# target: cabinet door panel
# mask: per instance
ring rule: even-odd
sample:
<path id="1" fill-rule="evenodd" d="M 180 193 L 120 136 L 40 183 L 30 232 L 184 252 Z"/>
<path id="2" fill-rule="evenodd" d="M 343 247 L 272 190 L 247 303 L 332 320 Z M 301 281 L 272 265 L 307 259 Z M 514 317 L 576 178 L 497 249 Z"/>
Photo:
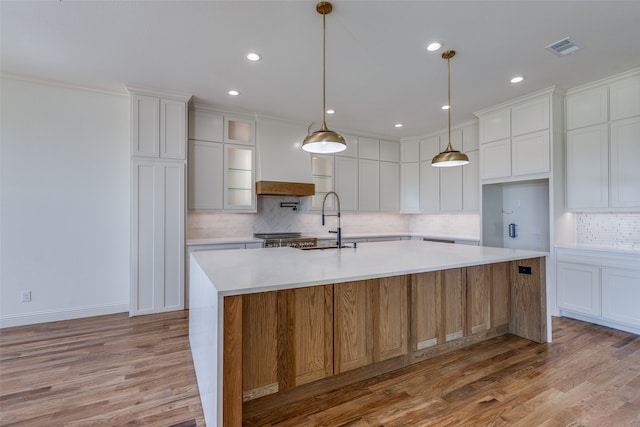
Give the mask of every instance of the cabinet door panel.
<path id="1" fill-rule="evenodd" d="M 611 120 L 616 120 L 630 117 L 640 115 L 640 75 L 636 75 L 612 84 L 609 89 L 610 91 L 610 100 Z"/>
<path id="2" fill-rule="evenodd" d="M 189 161 L 188 165 L 189 173 L 189 196 L 188 201 L 189 209 L 223 209 L 223 148 L 222 144 L 218 143 L 194 141 L 189 141 Z"/>
<path id="3" fill-rule="evenodd" d="M 278 381 L 278 326 L 277 291 L 243 295 L 242 340 L 243 400 L 250 400 L 258 397 L 277 392 L 279 388 Z"/>
<path id="4" fill-rule="evenodd" d="M 502 140 L 481 145 L 480 152 L 480 175 L 481 179 L 486 179 L 508 177 L 511 175 L 511 143 L 509 139 Z"/>
<path id="5" fill-rule="evenodd" d="M 374 361 L 380 361 L 402 355 L 407 353 L 407 332 L 408 328 L 407 293 L 407 276 L 396 276 L 377 280 L 378 284 L 374 288 L 373 306 L 374 310 Z"/>
<path id="6" fill-rule="evenodd" d="M 640 311 L 638 308 L 638 301 L 640 301 L 640 271 L 636 271 L 608 268 L 602 268 L 602 317 L 609 320 L 622 322 L 633 326 L 640 327 Z"/>
<path id="7" fill-rule="evenodd" d="M 375 160 L 364 160 L 360 159 L 358 168 L 359 180 L 358 178 L 359 187 L 358 192 L 359 200 L 358 207 L 359 211 L 380 211 L 380 162 Z"/>
<path id="8" fill-rule="evenodd" d="M 640 117 L 639 117 L 616 122 L 611 124 L 611 138 L 610 142 L 611 156 L 611 207 L 640 207 L 640 166 L 637 165 L 640 160 Z"/>
<path id="9" fill-rule="evenodd" d="M 523 134 L 548 129 L 550 121 L 549 110 L 549 97 L 545 97 L 531 101 L 512 107 L 511 115 L 512 125 L 512 136 L 522 135 Z"/>
<path id="10" fill-rule="evenodd" d="M 334 285 L 334 370 L 336 374 L 373 363 L 372 321 L 370 285 L 369 281 L 357 281 L 337 284 Z"/>
<path id="11" fill-rule="evenodd" d="M 463 167 L 449 167 L 445 168 L 433 168 L 436 169 L 440 169 L 440 205 L 441 211 L 462 211 L 463 200 L 462 188 L 463 180 L 462 176 L 463 172 Z"/>
<path id="12" fill-rule="evenodd" d="M 484 143 L 509 138 L 511 135 L 511 119 L 509 107 L 504 109 L 489 113 L 479 118 L 479 134 L 480 144 Z"/>
<path id="13" fill-rule="evenodd" d="M 606 87 L 601 87 L 574 94 L 567 95 L 566 100 L 566 108 L 567 116 L 566 120 L 567 126 L 567 130 L 604 123 L 608 121 L 608 100 Z"/>
<path id="14" fill-rule="evenodd" d="M 411 340 L 412 346 L 412 351 L 420 350 L 437 345 L 444 341 L 444 336 L 439 335 L 439 331 L 443 330 L 442 321 L 441 272 L 436 271 L 411 275 L 411 311 L 412 326 L 411 330 L 412 334 Z"/>
<path id="15" fill-rule="evenodd" d="M 288 358 L 294 361 L 293 373 L 295 379 L 292 386 L 296 386 L 307 383 L 333 375 L 333 285 L 327 285 L 295 289 L 286 291 L 288 296 L 288 330 L 293 332 L 289 346 L 293 354 Z"/>
<path id="16" fill-rule="evenodd" d="M 567 152 L 567 169 L 566 173 L 567 185 L 567 207 L 571 209 L 608 207 L 608 190 L 609 158 L 607 136 L 607 124 L 567 132 L 566 144 Z"/>
<path id="17" fill-rule="evenodd" d="M 466 152 L 470 163 L 462 167 L 462 207 L 464 211 L 479 211 L 479 195 L 480 191 L 479 180 L 479 150 Z"/>
<path id="18" fill-rule="evenodd" d="M 187 134 L 186 125 L 186 102 L 180 101 L 162 99 L 160 113 L 161 113 L 160 122 L 160 158 L 177 159 L 183 160 L 186 159 L 186 138 Z"/>
<path id="19" fill-rule="evenodd" d="M 480 265 L 466 268 L 467 292 L 467 311 L 469 326 L 469 332 L 472 334 L 490 329 L 491 325 L 491 312 L 490 308 L 491 296 L 491 265 Z"/>
<path id="20" fill-rule="evenodd" d="M 403 141 L 400 145 L 401 162 L 418 162 L 420 157 L 420 146 L 418 141 Z"/>
<path id="21" fill-rule="evenodd" d="M 132 95 L 132 150 L 132 155 L 136 156 L 155 157 L 159 157 L 160 105 L 160 98 L 141 95 Z"/>
<path id="22" fill-rule="evenodd" d="M 569 311 L 591 315 L 600 316 L 600 272 L 598 267 L 587 265 L 562 262 L 558 262 L 557 267 L 557 279 L 558 307 Z"/>
<path id="23" fill-rule="evenodd" d="M 339 194 L 341 202 L 341 209 L 346 211 L 349 210 L 354 211 L 358 210 L 358 159 L 347 157 L 335 156 L 335 191 Z"/>
<path id="24" fill-rule="evenodd" d="M 188 135 L 189 139 L 213 142 L 223 142 L 223 131 L 224 121 L 222 115 L 207 111 L 195 110 L 191 110 L 189 113 L 189 126 Z"/>
<path id="25" fill-rule="evenodd" d="M 440 210 L 440 169 L 442 168 L 433 167 L 430 160 L 420 163 L 420 212 L 436 212 Z"/>
<path id="26" fill-rule="evenodd" d="M 359 137 L 359 153 L 358 155 L 360 159 L 380 160 L 380 144 L 379 140 L 375 139 L 367 138 L 363 137 Z"/>
<path id="27" fill-rule="evenodd" d="M 444 333 L 446 342 L 461 338 L 465 336 L 466 310 L 466 276 L 463 274 L 465 269 L 454 269 L 444 270 L 442 274 L 442 284 L 443 288 L 442 295 L 442 309 L 444 316 Z"/>
<path id="28" fill-rule="evenodd" d="M 508 325 L 510 313 L 510 270 L 508 262 L 491 264 L 491 280 L 491 327 L 495 327 Z"/>
<path id="29" fill-rule="evenodd" d="M 380 210 L 388 212 L 398 212 L 400 205 L 400 166 L 398 163 L 380 162 Z"/>
<path id="30" fill-rule="evenodd" d="M 420 208 L 420 163 L 402 163 L 400 167 L 401 179 L 400 183 L 401 185 L 401 212 L 419 212 Z"/>
<path id="31" fill-rule="evenodd" d="M 381 140 L 380 143 L 380 161 L 394 162 L 398 163 L 400 160 L 400 147 L 399 143 L 391 141 L 387 141 Z"/>
<path id="32" fill-rule="evenodd" d="M 539 173 L 546 173 L 550 172 L 550 146 L 549 131 L 544 131 L 517 137 L 512 139 L 512 176 Z"/>

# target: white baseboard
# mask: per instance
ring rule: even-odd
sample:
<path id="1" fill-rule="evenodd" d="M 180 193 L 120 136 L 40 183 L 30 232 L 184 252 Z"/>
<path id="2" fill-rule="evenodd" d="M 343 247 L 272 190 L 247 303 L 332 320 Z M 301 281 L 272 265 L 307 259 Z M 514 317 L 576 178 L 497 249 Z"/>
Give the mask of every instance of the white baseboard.
<path id="1" fill-rule="evenodd" d="M 98 305 L 56 310 L 52 310 L 12 315 L 0 316 L 0 328 L 27 325 L 88 317 L 126 312 L 130 310 L 129 303 L 121 303 L 117 304 Z"/>
<path id="2" fill-rule="evenodd" d="M 616 329 L 635 334 L 640 334 L 640 328 L 630 325 L 628 325 L 603 319 L 571 312 L 563 310 L 560 310 L 560 316 L 567 317 L 583 321 L 600 325 Z"/>

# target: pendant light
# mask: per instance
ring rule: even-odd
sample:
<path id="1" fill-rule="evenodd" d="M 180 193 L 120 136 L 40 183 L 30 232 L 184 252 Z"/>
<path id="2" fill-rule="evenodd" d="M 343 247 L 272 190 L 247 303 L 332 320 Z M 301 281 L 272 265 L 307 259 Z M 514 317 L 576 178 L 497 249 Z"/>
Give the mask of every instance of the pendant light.
<path id="1" fill-rule="evenodd" d="M 323 44 L 322 53 L 323 57 L 322 84 L 322 93 L 323 117 L 321 129 L 308 135 L 304 140 L 302 146 L 303 150 L 314 153 L 334 153 L 342 151 L 347 148 L 346 143 L 343 137 L 337 133 L 332 131 L 327 128 L 325 119 L 326 115 L 325 94 L 325 80 L 326 42 L 325 32 L 326 32 L 325 18 L 332 10 L 332 6 L 330 2 L 322 1 L 316 4 L 316 11 L 322 15 L 323 27 Z"/>
<path id="2" fill-rule="evenodd" d="M 459 166 L 468 164 L 469 162 L 467 155 L 459 151 L 453 150 L 451 143 L 451 104 L 450 63 L 450 59 L 455 56 L 456 51 L 450 50 L 442 53 L 442 58 L 447 60 L 448 68 L 448 126 L 448 144 L 445 150 L 432 158 L 432 166 L 437 167 L 444 167 Z"/>

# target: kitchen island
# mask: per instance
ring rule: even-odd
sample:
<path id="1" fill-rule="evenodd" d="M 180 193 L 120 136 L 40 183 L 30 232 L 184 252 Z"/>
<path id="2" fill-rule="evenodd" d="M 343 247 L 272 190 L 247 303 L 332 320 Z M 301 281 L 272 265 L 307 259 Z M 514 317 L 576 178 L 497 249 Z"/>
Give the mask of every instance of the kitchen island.
<path id="1" fill-rule="evenodd" d="M 325 391 L 422 361 L 439 354 L 507 333 L 542 342 L 550 339 L 546 307 L 546 253 L 529 251 L 404 240 L 391 242 L 364 243 L 355 248 L 308 250 L 288 248 L 256 249 L 248 251 L 203 251 L 191 253 L 190 262 L 190 340 L 199 389 L 207 425 L 241 425 L 243 414 Z"/>

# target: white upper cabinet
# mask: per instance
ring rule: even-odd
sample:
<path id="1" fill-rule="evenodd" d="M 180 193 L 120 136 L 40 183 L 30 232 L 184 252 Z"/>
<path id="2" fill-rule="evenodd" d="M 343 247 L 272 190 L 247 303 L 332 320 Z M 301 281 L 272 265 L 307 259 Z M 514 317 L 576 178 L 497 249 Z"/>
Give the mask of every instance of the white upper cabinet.
<path id="1" fill-rule="evenodd" d="M 212 210 L 223 209 L 223 162 L 224 156 L 222 143 L 203 141 L 189 140 L 189 153 L 188 168 L 189 176 L 188 209 L 203 209 Z"/>
<path id="2" fill-rule="evenodd" d="M 208 111 L 191 109 L 189 113 L 189 139 L 194 140 L 216 142 L 224 142 L 224 134 L 223 130 L 224 124 L 224 115 Z"/>
<path id="3" fill-rule="evenodd" d="M 462 148 L 463 152 L 467 153 L 469 151 L 478 150 L 479 146 L 479 127 L 477 123 L 463 127 L 462 132 Z"/>
<path id="4" fill-rule="evenodd" d="M 311 198 L 311 209 L 320 209 L 322 206 L 323 199 L 328 192 L 333 191 L 334 179 L 334 155 L 311 154 L 312 176 L 313 182 L 315 185 L 315 193 Z M 326 200 L 326 207 L 333 210 L 333 202 L 335 198 L 331 197 Z"/>
<path id="5" fill-rule="evenodd" d="M 336 154 L 341 156 L 348 157 L 352 157 L 357 158 L 358 154 L 359 138 L 356 136 L 344 134 L 341 134 L 345 140 L 347 147 L 346 149 Z"/>
<path id="6" fill-rule="evenodd" d="M 440 138 L 436 136 L 425 139 L 420 142 L 420 154 L 421 158 L 420 169 L 420 210 L 423 212 L 436 212 L 440 210 L 440 186 L 441 168 L 433 167 L 431 164 L 432 157 L 435 156 L 440 148 Z M 458 168 L 445 168 L 448 169 L 460 169 Z"/>
<path id="7" fill-rule="evenodd" d="M 345 211 L 358 211 L 358 159 L 349 157 L 335 156 L 335 176 L 334 187 L 340 198 L 341 204 L 341 209 Z"/>
<path id="8" fill-rule="evenodd" d="M 504 109 L 495 111 L 482 116 L 479 123 L 479 139 L 480 143 L 484 143 L 504 139 L 511 136 L 511 114 L 510 109 L 506 108 Z"/>
<path id="9" fill-rule="evenodd" d="M 538 132 L 519 136 L 512 138 L 512 175 L 523 175 L 550 172 L 550 144 L 549 131 L 546 130 Z"/>
<path id="10" fill-rule="evenodd" d="M 358 172 L 359 176 L 358 199 L 358 211 L 380 211 L 380 162 L 373 160 L 359 159 L 359 163 Z"/>
<path id="11" fill-rule="evenodd" d="M 358 157 L 361 159 L 380 160 L 380 144 L 379 140 L 375 139 L 367 138 L 363 137 L 359 137 Z"/>
<path id="12" fill-rule="evenodd" d="M 241 145 L 224 144 L 224 209 L 243 211 L 256 211 L 255 181 L 254 170 L 255 158 L 254 147 L 250 147 Z"/>
<path id="13" fill-rule="evenodd" d="M 435 169 L 440 169 L 440 207 L 441 211 L 462 211 L 462 179 L 463 167 L 448 167 L 446 168 L 432 168 Z"/>
<path id="14" fill-rule="evenodd" d="M 224 142 L 238 144 L 255 145 L 255 120 L 251 118 L 238 116 L 232 116 L 224 115 Z M 304 138 L 305 134 L 301 136 Z"/>
<path id="15" fill-rule="evenodd" d="M 567 207 L 572 210 L 584 210 L 619 211 L 640 208 L 640 170 L 638 163 L 640 156 L 640 69 L 620 75 L 569 91 L 566 102 L 567 132 L 567 154 L 566 165 L 567 187 Z"/>
<path id="16" fill-rule="evenodd" d="M 188 98 L 173 98 L 162 95 L 156 96 L 152 93 L 139 93 L 132 89 L 131 102 L 132 124 L 131 133 L 132 155 L 138 157 L 149 157 L 163 159 L 169 159 L 186 160 L 187 127 L 186 123 Z"/>
<path id="17" fill-rule="evenodd" d="M 623 80 L 618 81 L 609 85 L 610 97 L 610 118 L 612 121 L 640 115 L 640 75 L 635 75 Z"/>
<path id="18" fill-rule="evenodd" d="M 462 184 L 463 206 L 464 211 L 479 211 L 479 194 L 480 190 L 479 183 L 479 151 L 477 150 L 470 151 L 464 150 L 469 159 L 469 164 L 462 167 L 462 176 L 463 180 Z"/>
<path id="19" fill-rule="evenodd" d="M 421 162 L 427 162 L 431 163 L 432 158 L 437 155 L 440 151 L 440 136 L 433 136 L 421 141 L 420 142 L 420 155 L 419 157 Z"/>
<path id="20" fill-rule="evenodd" d="M 393 162 L 399 163 L 400 159 L 400 147 L 399 143 L 391 141 L 380 140 L 380 161 Z"/>
<path id="21" fill-rule="evenodd" d="M 608 207 L 608 181 L 609 165 L 608 142 L 608 128 L 605 124 L 573 130 L 567 132 L 566 148 L 567 158 L 566 164 L 567 206 L 570 209 Z"/>
<path id="22" fill-rule="evenodd" d="M 549 110 L 549 103 L 547 97 L 537 99 L 517 105 L 513 106 L 511 110 L 511 136 L 516 136 L 542 130 L 548 129 L 550 125 Z"/>
<path id="23" fill-rule="evenodd" d="M 396 162 L 380 162 L 380 210 L 387 212 L 398 212 L 400 208 L 400 196 L 399 192 L 400 186 L 400 165 Z"/>
<path id="24" fill-rule="evenodd" d="M 421 154 L 420 146 L 418 141 L 402 141 L 400 145 L 401 161 L 402 163 L 411 162 L 416 162 L 420 161 L 420 152 Z"/>
<path id="25" fill-rule="evenodd" d="M 566 126 L 567 130 L 577 129 L 577 128 L 599 124 L 606 123 L 608 119 L 607 111 L 608 107 L 607 87 L 598 87 L 596 88 L 572 94 L 568 94 L 566 98 Z"/>
<path id="26" fill-rule="evenodd" d="M 479 150 L 480 160 L 480 179 L 495 182 L 503 182 L 520 180 L 548 178 L 552 173 L 554 138 L 560 133 L 562 113 L 562 97 L 553 87 L 510 102 L 497 107 L 476 113 L 479 120 L 480 144 Z"/>
<path id="27" fill-rule="evenodd" d="M 640 207 L 640 154 L 640 116 L 632 118 L 618 121 L 611 123 L 610 149 L 611 157 L 610 159 L 611 165 L 610 173 L 611 207 L 616 208 L 623 208 Z"/>
<path id="28" fill-rule="evenodd" d="M 420 163 L 416 162 L 409 162 L 400 164 L 400 194 L 401 212 L 406 213 L 416 213 L 420 212 Z"/>

